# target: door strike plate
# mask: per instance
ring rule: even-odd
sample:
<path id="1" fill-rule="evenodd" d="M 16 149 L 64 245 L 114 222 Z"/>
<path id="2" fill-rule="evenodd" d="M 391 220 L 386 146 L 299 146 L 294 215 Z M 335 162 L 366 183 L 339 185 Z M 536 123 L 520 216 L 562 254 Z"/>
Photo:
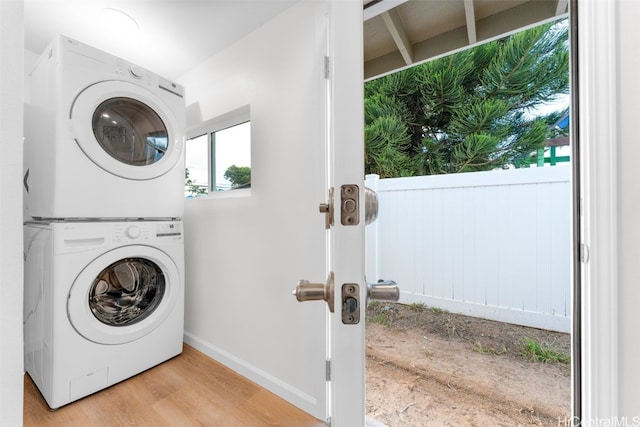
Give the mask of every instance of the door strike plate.
<path id="1" fill-rule="evenodd" d="M 360 292 L 359 285 L 354 283 L 346 283 L 342 285 L 341 295 L 342 309 L 342 320 L 343 324 L 358 324 L 360 320 Z"/>
<path id="2" fill-rule="evenodd" d="M 341 186 L 341 224 L 347 226 L 354 226 L 359 224 L 359 186 L 352 184 Z"/>

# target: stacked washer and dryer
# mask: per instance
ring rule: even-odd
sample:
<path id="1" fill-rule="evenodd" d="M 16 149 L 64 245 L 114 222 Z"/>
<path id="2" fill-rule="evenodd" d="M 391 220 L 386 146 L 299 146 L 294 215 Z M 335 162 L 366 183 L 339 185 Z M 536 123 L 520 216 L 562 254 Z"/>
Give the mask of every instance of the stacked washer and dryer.
<path id="1" fill-rule="evenodd" d="M 51 408 L 57 408 L 137 374 L 181 353 L 183 340 L 184 298 L 184 249 L 182 223 L 184 192 L 184 143 L 185 107 L 182 87 L 133 64 L 64 36 L 58 36 L 39 59 L 31 75 L 30 103 L 25 107 L 25 288 L 24 311 L 25 368 Z"/>

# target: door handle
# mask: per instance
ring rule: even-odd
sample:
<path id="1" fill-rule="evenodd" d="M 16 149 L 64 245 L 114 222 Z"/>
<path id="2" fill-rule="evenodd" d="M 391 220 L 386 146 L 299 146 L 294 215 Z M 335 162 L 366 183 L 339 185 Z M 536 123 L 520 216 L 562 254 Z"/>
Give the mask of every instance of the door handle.
<path id="1" fill-rule="evenodd" d="M 378 215 L 379 206 L 377 194 L 375 191 L 365 186 L 365 225 L 368 225 L 376 220 Z"/>
<path id="2" fill-rule="evenodd" d="M 293 292 L 299 302 L 312 301 L 325 301 L 327 304 L 331 313 L 334 313 L 334 295 L 335 291 L 334 274 L 332 271 L 328 277 L 326 283 L 312 283 L 307 280 L 299 280 L 295 290 Z M 360 286 L 356 283 L 346 283 L 342 285 L 340 298 L 342 309 L 341 307 L 342 322 L 345 324 L 358 324 L 360 320 Z M 396 282 L 388 280 L 372 284 L 366 281 L 367 289 L 366 304 L 373 300 L 378 301 L 387 301 L 394 302 L 399 300 L 400 292 Z"/>
<path id="3" fill-rule="evenodd" d="M 334 313 L 334 274 L 332 271 L 328 277 L 326 283 L 312 283 L 307 280 L 300 280 L 297 285 L 295 290 L 293 292 L 299 302 L 318 300 L 324 300 L 328 305 L 330 312 Z"/>
<path id="4" fill-rule="evenodd" d="M 391 280 L 387 280 L 385 281 L 380 281 L 374 284 L 367 282 L 367 295 L 368 299 L 367 303 L 370 301 L 380 301 L 397 302 L 400 296 L 400 292 L 398 287 L 395 281 Z"/>

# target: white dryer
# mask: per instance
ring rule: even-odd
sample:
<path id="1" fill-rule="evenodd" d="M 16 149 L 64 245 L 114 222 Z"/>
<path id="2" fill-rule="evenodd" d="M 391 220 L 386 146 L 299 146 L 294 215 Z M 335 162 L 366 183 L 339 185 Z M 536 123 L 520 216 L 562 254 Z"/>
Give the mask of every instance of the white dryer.
<path id="1" fill-rule="evenodd" d="M 64 36 L 58 36 L 39 59 L 30 76 L 30 102 L 25 108 L 25 152 L 26 172 L 24 181 L 27 192 L 26 202 L 29 217 L 39 219 L 60 218 L 178 218 L 184 215 L 184 150 L 185 107 L 183 87 L 131 63 Z"/>
<path id="2" fill-rule="evenodd" d="M 25 225 L 25 288 L 24 311 L 25 368 L 51 408 L 57 408 L 137 374 L 181 353 L 183 344 L 184 302 L 184 261 L 182 223 L 178 221 L 103 222 L 69 222 L 29 223 Z"/>

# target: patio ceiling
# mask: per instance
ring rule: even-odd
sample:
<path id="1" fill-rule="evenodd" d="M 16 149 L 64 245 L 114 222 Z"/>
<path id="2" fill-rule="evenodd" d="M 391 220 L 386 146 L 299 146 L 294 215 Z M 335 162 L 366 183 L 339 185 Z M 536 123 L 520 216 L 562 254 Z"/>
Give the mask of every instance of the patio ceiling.
<path id="1" fill-rule="evenodd" d="M 364 71 L 365 79 L 371 79 L 475 44 L 492 40 L 521 29 L 565 15 L 568 10 L 568 0 L 364 0 Z"/>

